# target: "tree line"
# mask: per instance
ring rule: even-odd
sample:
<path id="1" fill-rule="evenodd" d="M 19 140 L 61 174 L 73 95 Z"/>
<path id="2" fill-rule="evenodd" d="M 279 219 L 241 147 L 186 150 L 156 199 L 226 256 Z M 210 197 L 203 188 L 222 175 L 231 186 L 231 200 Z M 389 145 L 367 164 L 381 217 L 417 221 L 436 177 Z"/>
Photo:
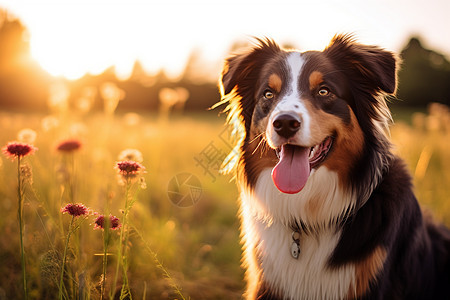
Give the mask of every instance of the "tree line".
<path id="1" fill-rule="evenodd" d="M 113 67 L 98 75 L 94 76 L 88 74 L 77 80 L 71 81 L 53 77 L 40 67 L 30 56 L 29 44 L 26 35 L 26 29 L 18 19 L 13 19 L 4 11 L 0 11 L 0 110 L 19 110 L 44 111 L 48 109 L 47 102 L 50 96 L 50 87 L 53 82 L 62 80 L 69 90 L 69 103 L 73 103 L 81 96 L 87 86 L 98 91 L 101 85 L 107 82 L 112 83 L 124 91 L 124 99 L 118 105 L 118 110 L 157 110 L 160 105 L 160 91 L 167 88 L 171 89 L 182 88 L 188 92 L 188 100 L 183 103 L 185 110 L 206 110 L 220 99 L 216 82 L 195 75 L 195 71 L 202 62 L 200 54 L 193 52 L 184 72 L 176 79 L 169 78 L 164 74 L 164 70 L 153 76 L 146 74 L 140 63 L 136 62 L 131 77 L 124 81 L 117 79 Z M 419 37 L 412 37 L 400 53 L 402 61 L 399 74 L 399 84 L 397 98 L 401 101 L 395 101 L 396 106 L 423 107 L 432 102 L 437 102 L 450 105 L 450 63 L 444 55 L 424 47 Z M 92 109 L 99 109 L 103 106 L 100 92 L 95 94 Z"/>

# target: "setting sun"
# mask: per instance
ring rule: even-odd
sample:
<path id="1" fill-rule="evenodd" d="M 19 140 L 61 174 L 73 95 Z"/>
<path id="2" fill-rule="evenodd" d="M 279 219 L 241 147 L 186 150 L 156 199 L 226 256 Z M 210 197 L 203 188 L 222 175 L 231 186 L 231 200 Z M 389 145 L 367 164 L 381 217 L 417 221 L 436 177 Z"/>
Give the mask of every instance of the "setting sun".
<path id="1" fill-rule="evenodd" d="M 84 5 L 59 5 L 57 9 L 59 14 L 41 18 L 48 13 L 48 7 L 41 7 L 42 13 L 36 12 L 37 6 L 33 8 L 33 13 L 24 18 L 30 30 L 31 54 L 50 73 L 57 76 L 61 75 L 71 79 L 79 78 L 86 73 L 98 74 L 114 64 L 118 77 L 125 78 L 130 74 L 135 60 L 142 60 L 146 68 L 153 71 L 164 68 L 171 74 L 180 72 L 187 57 L 185 52 L 169 57 L 171 51 L 155 45 L 154 31 L 158 24 L 147 21 L 146 11 L 126 9 L 121 6 L 112 5 L 107 7 L 103 5 L 94 5 L 88 7 Z M 150 51 L 154 58 L 153 60 L 147 59 L 145 51 Z"/>
<path id="2" fill-rule="evenodd" d="M 425 35 L 427 42 L 450 53 L 450 41 L 441 38 L 440 28 L 449 28 L 448 19 L 445 14 L 450 8 L 448 2 L 436 0 L 429 3 L 429 7 L 433 8 L 433 14 L 424 15 L 420 5 L 405 5 L 400 1 L 368 1 L 363 4 L 358 1 L 339 2 L 330 0 L 318 4 L 305 1 L 281 1 L 275 5 L 252 0 L 217 3 L 202 1 L 191 3 L 175 0 L 166 2 L 152 1 L 133 1 L 129 2 L 115 1 L 47 1 L 43 4 L 32 1 L 7 1 L 3 4 L 2 4 L 23 21 L 29 32 L 31 54 L 50 74 L 76 80 L 86 73 L 97 74 L 114 65 L 118 78 L 127 79 L 136 60 L 140 61 L 145 71 L 154 74 L 163 68 L 171 78 L 180 74 L 193 50 L 199 51 L 203 64 L 203 72 L 218 72 L 220 59 L 226 56 L 232 44 L 237 41 L 250 41 L 252 36 L 266 36 L 301 49 L 323 49 L 334 34 L 353 31 L 361 42 L 377 44 L 395 51 L 399 50 L 411 34 Z"/>
<path id="3" fill-rule="evenodd" d="M 176 25 L 181 19 L 180 11 L 172 11 L 166 6 L 135 5 L 131 4 L 126 6 L 114 4 L 62 4 L 58 3 L 51 7 L 43 5 L 17 5 L 17 10 L 30 34 L 31 54 L 50 74 L 75 79 L 80 77 L 87 73 L 96 74 L 100 73 L 110 66 L 114 66 L 119 78 L 128 78 L 135 62 L 138 59 L 149 73 L 154 73 L 164 68 L 169 76 L 176 76 L 181 72 L 191 51 L 196 44 L 196 38 L 189 36 L 185 28 Z M 225 47 L 222 43 L 217 47 Z M 215 55 L 218 49 L 213 50 Z"/>

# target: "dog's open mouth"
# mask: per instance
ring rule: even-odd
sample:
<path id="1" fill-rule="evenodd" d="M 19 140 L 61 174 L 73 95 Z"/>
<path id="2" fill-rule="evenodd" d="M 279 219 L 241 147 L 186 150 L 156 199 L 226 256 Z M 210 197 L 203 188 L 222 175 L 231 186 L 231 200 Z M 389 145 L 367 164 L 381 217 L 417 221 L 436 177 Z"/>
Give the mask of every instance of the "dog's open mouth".
<path id="1" fill-rule="evenodd" d="M 309 161 L 311 168 L 315 168 L 316 167 L 326 158 L 328 154 L 331 149 L 333 141 L 332 137 L 328 137 L 320 144 L 310 148 L 311 150 L 310 149 Z"/>
<path id="2" fill-rule="evenodd" d="M 306 184 L 312 168 L 316 168 L 325 160 L 332 147 L 333 141 L 332 137 L 327 137 L 323 142 L 313 147 L 305 147 L 289 144 L 284 144 L 277 150 L 279 155 L 280 160 L 279 161 L 272 171 L 272 178 L 277 188 L 282 192 L 292 194 L 300 192 Z"/>

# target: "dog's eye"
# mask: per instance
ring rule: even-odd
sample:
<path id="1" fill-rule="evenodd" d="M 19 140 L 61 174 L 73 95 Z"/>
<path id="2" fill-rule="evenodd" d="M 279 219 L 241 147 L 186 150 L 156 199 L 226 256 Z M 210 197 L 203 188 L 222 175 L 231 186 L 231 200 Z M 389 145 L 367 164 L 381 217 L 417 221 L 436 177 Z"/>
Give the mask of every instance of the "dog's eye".
<path id="1" fill-rule="evenodd" d="M 268 99 L 272 99 L 274 96 L 273 92 L 269 90 L 266 90 L 264 93 L 264 98 Z"/>
<path id="2" fill-rule="evenodd" d="M 328 96 L 330 94 L 330 90 L 328 88 L 324 87 L 323 87 L 319 89 L 318 94 L 320 96 Z"/>

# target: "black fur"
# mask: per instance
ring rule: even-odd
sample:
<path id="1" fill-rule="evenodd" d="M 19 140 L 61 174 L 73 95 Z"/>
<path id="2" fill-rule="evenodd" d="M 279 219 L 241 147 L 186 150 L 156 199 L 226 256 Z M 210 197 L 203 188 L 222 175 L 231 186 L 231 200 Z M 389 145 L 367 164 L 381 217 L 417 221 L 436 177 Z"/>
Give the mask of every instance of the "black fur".
<path id="1" fill-rule="evenodd" d="M 352 161 L 347 175 L 349 188 L 359 195 L 353 211 L 343 213 L 344 218 L 332 225 L 342 230 L 341 238 L 329 261 L 329 267 L 334 268 L 363 261 L 379 246 L 386 250 L 386 257 L 381 270 L 370 282 L 370 287 L 360 296 L 364 299 L 450 299 L 450 231 L 446 228 L 435 224 L 423 215 L 414 194 L 410 176 L 402 160 L 391 153 L 391 145 L 383 131 L 390 118 L 384 96 L 394 94 L 396 89 L 398 59 L 394 54 L 377 47 L 357 44 L 350 35 L 341 35 L 334 38 L 329 47 L 322 52 L 307 52 L 302 54 L 307 60 L 304 70 L 320 68 L 334 87 L 334 102 L 314 103 L 321 110 L 332 112 L 348 124 L 350 120 L 349 106 L 353 112 L 363 133 L 364 144 L 362 153 Z M 249 187 L 253 188 L 262 165 L 276 164 L 274 149 L 256 149 L 253 145 L 263 141 L 264 137 L 253 137 L 251 133 L 253 118 L 262 119 L 269 109 L 258 102 L 262 91 L 261 82 L 271 69 L 287 53 L 272 41 L 267 39 L 258 41 L 259 45 L 248 52 L 228 58 L 221 79 L 222 97 L 232 97 L 230 106 L 236 106 L 241 109 L 228 109 L 233 114 L 240 114 L 246 134 L 240 146 L 239 161 L 243 174 L 237 180 L 244 180 Z M 262 282 L 256 295 L 258 299 L 283 299 Z M 295 220 L 297 227 L 307 233 L 308 224 L 302 224 L 302 220 Z M 306 79 L 301 79 L 301 85 L 307 85 Z M 289 76 L 280 71 L 279 77 Z M 236 121 L 240 118 L 229 118 Z"/>
<path id="2" fill-rule="evenodd" d="M 389 166 L 389 170 L 383 177 L 380 183 L 371 195 L 369 199 L 344 225 L 343 233 L 330 261 L 331 267 L 362 260 L 375 248 L 381 245 L 388 250 L 388 255 L 382 272 L 372 284 L 370 291 L 363 299 L 450 299 L 450 232 L 446 227 L 436 225 L 429 219 L 423 217 L 420 208 L 412 190 L 411 178 L 404 164 L 399 158 L 395 158 Z"/>

